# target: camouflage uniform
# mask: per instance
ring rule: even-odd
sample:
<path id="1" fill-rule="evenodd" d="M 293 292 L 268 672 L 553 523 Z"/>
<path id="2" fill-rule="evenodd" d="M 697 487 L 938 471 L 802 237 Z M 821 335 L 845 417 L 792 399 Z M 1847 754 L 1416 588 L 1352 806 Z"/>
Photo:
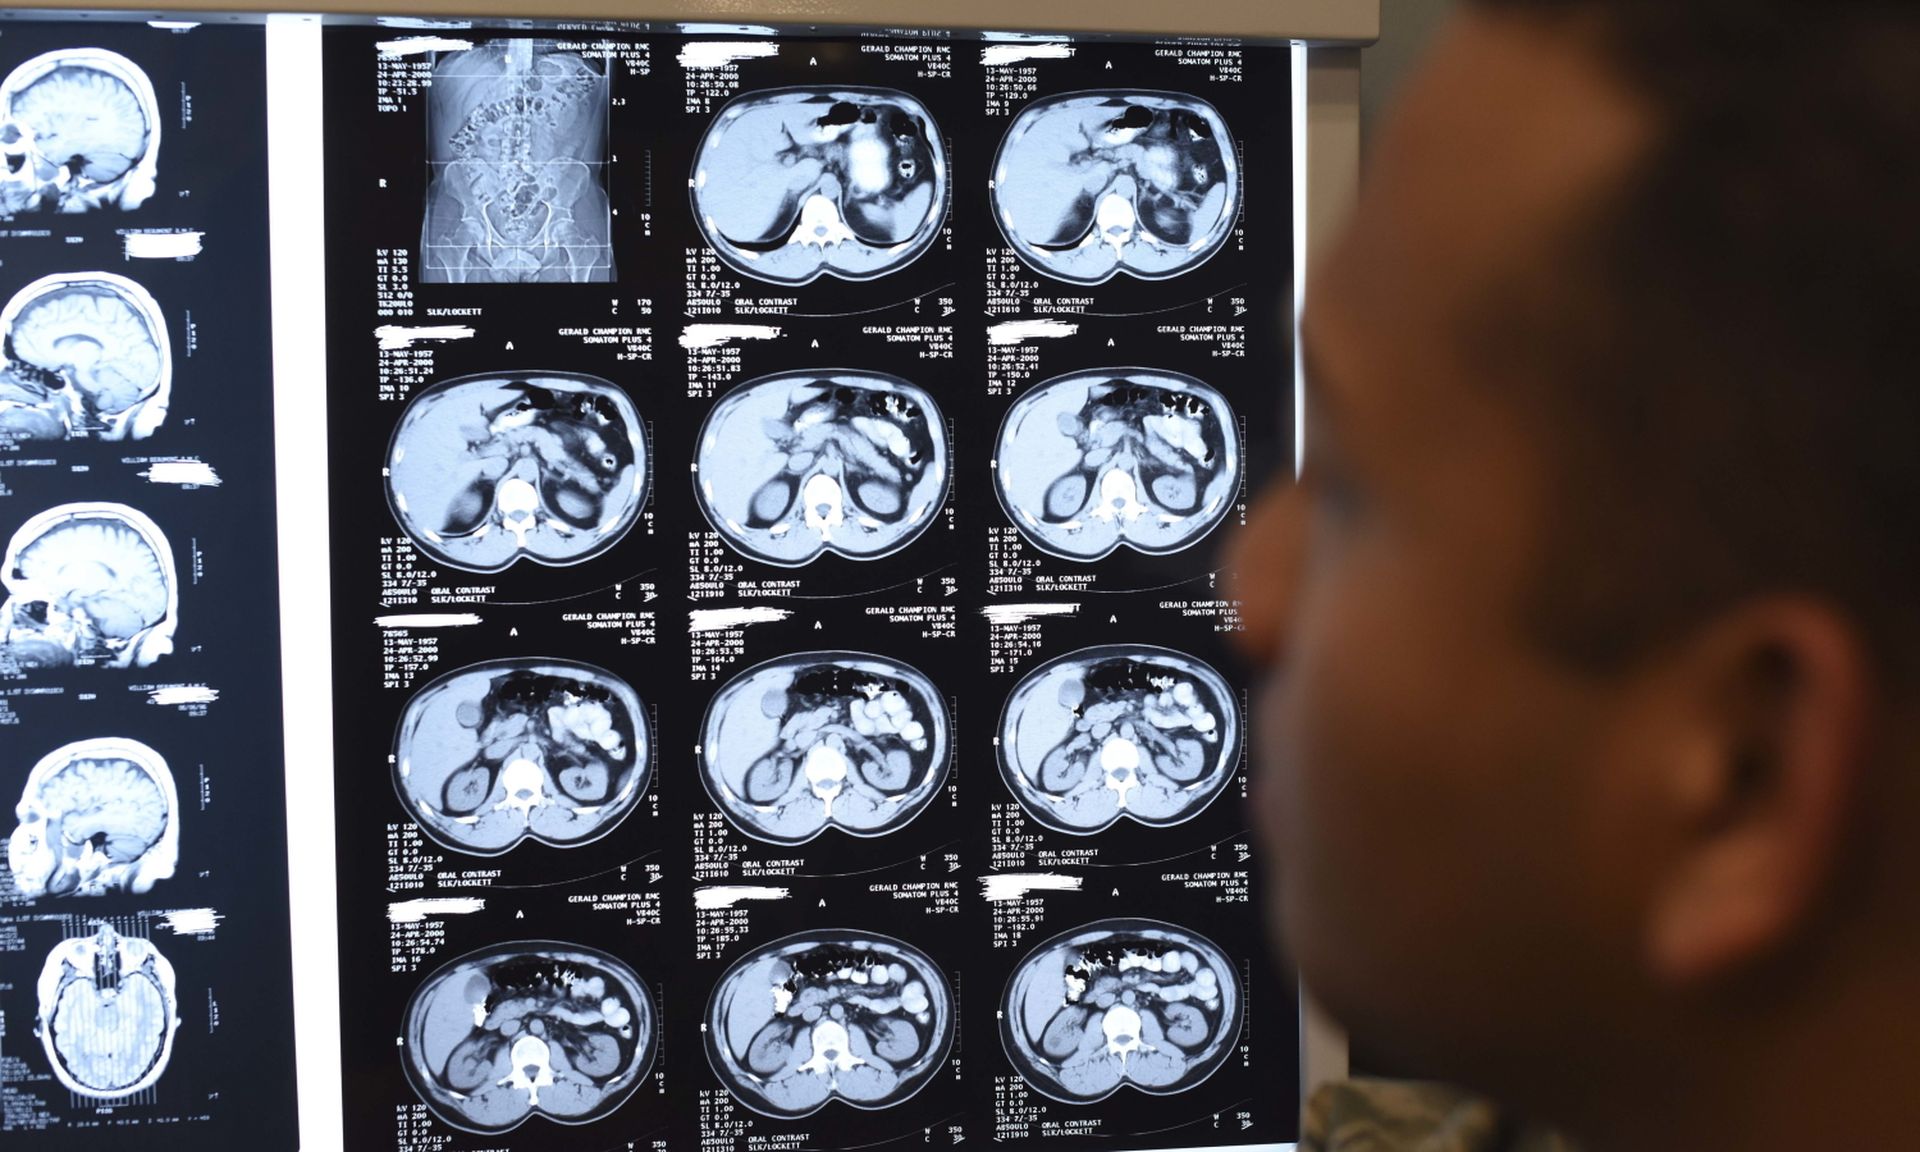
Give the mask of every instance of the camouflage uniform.
<path id="1" fill-rule="evenodd" d="M 1577 1152 L 1571 1143 L 1552 1132 L 1520 1126 L 1501 1116 L 1491 1103 L 1440 1085 L 1371 1080 L 1352 1080 L 1325 1085 L 1314 1093 L 1305 1112 L 1300 1152 Z"/>

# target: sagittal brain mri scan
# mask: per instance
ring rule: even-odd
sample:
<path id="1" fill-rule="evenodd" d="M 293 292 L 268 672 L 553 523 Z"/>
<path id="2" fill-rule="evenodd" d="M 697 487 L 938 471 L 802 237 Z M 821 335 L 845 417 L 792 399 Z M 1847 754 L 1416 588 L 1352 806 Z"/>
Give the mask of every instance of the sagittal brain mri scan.
<path id="1" fill-rule="evenodd" d="M 396 791 L 411 816 L 437 842 L 458 852 L 480 855 L 502 854 L 528 838 L 561 848 L 588 843 L 605 835 L 630 814 L 651 780 L 653 754 L 645 708 L 630 686 L 604 669 L 564 660 L 508 659 L 461 668 L 426 685 L 409 702 L 400 720 L 393 759 Z"/>
<path id="2" fill-rule="evenodd" d="M 555 42 L 514 37 L 440 57 L 434 65 L 428 103 L 430 178 L 422 241 L 422 277 L 425 283 L 588 283 L 613 281 L 610 203 L 604 187 L 610 88 L 603 61 L 556 49 Z"/>
<path id="3" fill-rule="evenodd" d="M 1022 679 L 1010 695 L 1001 720 L 998 752 L 1003 779 L 1029 815 L 1052 830 L 1090 835 L 1126 818 L 1154 828 L 1182 823 L 1194 817 L 1224 790 L 1239 760 L 1239 725 L 1234 693 L 1222 676 L 1207 664 L 1172 650 L 1138 645 L 1113 645 L 1085 649 L 1047 662 Z"/>
<path id="4" fill-rule="evenodd" d="M 1188 1091 L 1212 1075 L 1229 1058 L 1241 1030 L 1242 1002 L 1234 968 L 1217 945 L 1199 935 L 1170 924 L 1140 919 L 1115 919 L 1090 924 L 1043 943 L 1020 962 L 1009 981 L 1002 1006 L 1002 1037 L 1007 1055 L 1020 1075 L 1040 1093 L 1069 1104 L 1095 1103 L 1126 1086 L 1156 1096 Z"/>
<path id="5" fill-rule="evenodd" d="M 413 994 L 405 1011 L 403 1065 L 416 1094 L 445 1124 L 474 1134 L 494 1134 L 514 1129 L 536 1114 L 562 1124 L 583 1125 L 612 1113 L 633 1094 L 650 1069 L 657 1047 L 656 1011 L 650 992 L 630 966 L 603 952 L 572 944 L 539 941 L 502 944 L 460 957 L 435 972 Z"/>
<path id="6" fill-rule="evenodd" d="M 1026 263 L 1043 274 L 1072 283 L 1097 284 L 1123 272 L 1147 280 L 1169 279 L 1194 269 L 1220 249 L 1231 233 L 1240 204 L 1240 174 L 1233 139 L 1214 106 L 1193 96 L 1143 91 L 1094 91 L 1046 98 L 1028 106 L 1010 123 L 996 159 L 990 196 L 993 214 L 1009 244 Z"/>
<path id="7" fill-rule="evenodd" d="M 149 517 L 118 503 L 75 503 L 57 506 L 29 519 L 10 537 L 1 574 L 8 596 L 0 606 L 0 657 L 25 670 L 70 666 L 147 667 L 171 651 L 178 620 L 178 580 L 170 542 Z"/>
<path id="8" fill-rule="evenodd" d="M 640 517 L 650 481 L 646 429 L 625 392 L 602 378 L 566 373 L 472 375 L 440 383 L 414 396 L 401 415 L 389 448 L 387 474 L 388 501 L 399 524 L 428 557 L 475 573 L 502 571 L 522 558 L 553 567 L 582 563 L 614 545 Z"/>
<path id="9" fill-rule="evenodd" d="M 135 281 L 106 271 L 48 275 L 19 290 L 0 311 L 0 444 L 10 440 L 136 440 L 148 438 L 166 419 L 171 398 L 172 352 L 166 322 L 152 296 Z"/>
<path id="10" fill-rule="evenodd" d="M 877 559 L 904 548 L 928 528 L 946 497 L 949 476 L 946 426 L 931 395 L 906 381 L 880 373 L 831 370 L 780 374 L 745 383 L 718 400 L 704 423 L 696 450 L 698 502 L 712 525 L 731 546 L 751 558 L 786 568 L 805 565 L 828 551 L 855 560 Z"/>
<path id="11" fill-rule="evenodd" d="M 1241 481 L 1237 419 L 1223 396 L 1213 387 L 1178 373 L 1132 367 L 1072 373 L 1035 386 L 1010 407 L 996 443 L 995 482 L 1000 501 L 1011 522 L 1034 547 L 1076 562 L 1099 560 L 1123 546 L 1151 555 L 1179 552 L 1196 544 L 1228 514 Z"/>
<path id="12" fill-rule="evenodd" d="M 63 940 L 46 958 L 37 986 L 37 1031 L 55 1077 L 74 1094 L 98 1101 L 120 1100 L 155 1086 L 167 1068 L 178 1024 L 178 992 L 174 967 L 149 940 L 123 936 L 102 922 L 94 935 Z"/>
<path id="13" fill-rule="evenodd" d="M 952 995 L 946 975 L 924 954 L 907 943 L 881 935 L 847 930 L 820 930 L 787 937 L 737 959 L 717 983 L 709 1004 L 705 1040 L 712 1069 L 731 1093 L 749 1108 L 774 1118 L 806 1117 L 836 1099 L 860 1109 L 877 1110 L 898 1105 L 920 1090 L 944 1061 L 954 1034 Z"/>
<path id="14" fill-rule="evenodd" d="M 703 782 L 718 806 L 743 833 L 765 842 L 793 845 L 809 841 L 831 826 L 857 836 L 880 836 L 900 829 L 931 804 L 948 772 L 949 722 L 945 699 L 921 672 L 900 662 L 853 652 L 814 652 L 780 658 L 748 670 L 720 689 L 707 709 L 700 752 Z"/>
<path id="15" fill-rule="evenodd" d="M 7 859 L 16 890 L 23 896 L 100 896 L 115 892 L 148 893 L 158 881 L 173 877 L 179 856 L 179 802 L 174 777 L 164 759 L 152 748 L 131 739 L 99 738 L 68 744 L 43 757 L 31 770 L 16 809 L 17 825 L 9 840 Z"/>
<path id="16" fill-rule="evenodd" d="M 119 54 L 96 48 L 76 48 L 46 53 L 17 66 L 0 85 L 0 107 L 6 118 L 0 125 L 0 216 L 39 210 L 80 213 L 102 208 L 136 209 L 155 193 L 161 123 L 153 86 L 143 69 Z"/>
<path id="17" fill-rule="evenodd" d="M 949 176 L 946 152 L 938 128 L 922 103 L 903 92 L 874 88 L 792 88 L 739 96 L 719 112 L 698 148 L 691 182 L 694 215 L 713 249 L 728 265 L 749 277 L 778 284 L 806 284 L 825 274 L 853 281 L 875 278 L 902 268 L 926 251 L 938 236 L 948 208 Z"/>

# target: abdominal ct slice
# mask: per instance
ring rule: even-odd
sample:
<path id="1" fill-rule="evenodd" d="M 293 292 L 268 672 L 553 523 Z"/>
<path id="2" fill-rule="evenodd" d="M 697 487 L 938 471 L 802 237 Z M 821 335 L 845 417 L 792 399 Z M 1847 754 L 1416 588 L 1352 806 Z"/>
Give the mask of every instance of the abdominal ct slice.
<path id="1" fill-rule="evenodd" d="M 24 670 L 71 666 L 146 667 L 171 651 L 178 618 L 178 581 L 169 540 L 149 518 L 131 507 L 115 503 L 76 503 L 57 506 L 29 519 L 10 539 L 0 574 L 9 595 L 0 606 L 0 654 Z"/>
<path id="2" fill-rule="evenodd" d="M 651 992 L 632 968 L 614 956 L 589 947 L 551 941 L 521 941 L 489 947 L 452 960 L 427 978 L 410 998 L 404 1013 L 401 1059 L 407 1079 L 422 1102 L 444 1123 L 467 1132 L 488 1136 L 512 1130 L 536 1114 L 561 1125 L 582 1125 L 607 1117 L 627 1101 L 648 1074 L 658 1047 L 657 1013 Z"/>
<path id="3" fill-rule="evenodd" d="M 148 438 L 165 421 L 171 400 L 172 356 L 166 321 L 153 297 L 137 282 L 111 272 L 59 273 L 35 280 L 15 294 L 0 311 L 0 444 L 8 440 L 135 440 Z"/>
<path id="4" fill-rule="evenodd" d="M 178 992 L 174 967 L 149 940 L 122 936 L 102 922 L 94 935 L 63 940 L 47 957 L 36 986 L 38 1010 L 36 1028 L 54 1076 L 73 1093 L 97 1101 L 121 1100 L 155 1086 L 167 1068 L 178 1020 Z"/>
<path id="5" fill-rule="evenodd" d="M 144 70 L 124 56 L 99 48 L 74 48 L 44 53 L 18 66 L 0 84 L 0 204 L 0 217 L 33 210 L 81 213 L 103 208 L 136 209 L 154 194 L 161 124 L 154 88 Z"/>
<path id="6" fill-rule="evenodd" d="M 805 284 L 825 274 L 849 280 L 869 280 L 899 270 L 925 252 L 938 236 L 949 205 L 948 157 L 937 125 L 922 102 L 893 89 L 806 87 L 746 94 L 722 108 L 701 140 L 690 183 L 694 216 L 705 238 L 724 262 L 747 277 L 779 284 Z"/>
<path id="7" fill-rule="evenodd" d="M 17 824 L 8 844 L 8 862 L 17 892 L 30 899 L 46 896 L 100 896 L 115 892 L 145 894 L 159 881 L 174 875 L 179 853 L 179 802 L 173 774 L 157 751 L 136 740 L 101 738 L 70 743 L 44 756 L 30 772 L 16 811 Z"/>
<path id="8" fill-rule="evenodd" d="M 630 815 L 650 783 L 653 764 L 647 709 L 628 683 L 601 668 L 567 660 L 517 658 L 480 663 L 445 674 L 418 691 L 403 712 L 395 742 L 393 784 L 405 809 L 429 836 L 452 851 L 484 856 L 503 854 L 528 839 L 563 848 L 587 844 L 608 834 Z"/>

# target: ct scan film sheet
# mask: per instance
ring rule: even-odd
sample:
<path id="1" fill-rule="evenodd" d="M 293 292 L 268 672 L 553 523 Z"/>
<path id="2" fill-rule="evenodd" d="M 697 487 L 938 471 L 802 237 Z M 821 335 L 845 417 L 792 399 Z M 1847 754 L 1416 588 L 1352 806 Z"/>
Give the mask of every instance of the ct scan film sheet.
<path id="1" fill-rule="evenodd" d="M 328 387 L 346 1145 L 355 1149 L 755 1150 L 1074 1141 L 1087 1148 L 1174 1148 L 1292 1141 L 1297 1117 L 1296 999 L 1259 929 L 1259 863 L 1247 829 L 1248 677 L 1234 659 L 1217 549 L 1258 485 L 1290 462 L 1291 153 L 1285 52 L 1221 45 L 965 40 L 901 33 L 832 40 L 647 31 L 334 28 L 325 29 Z"/>
<path id="2" fill-rule="evenodd" d="M 105 1138 L 153 1149 L 292 1146 L 295 1124 L 282 749 L 267 246 L 263 36 L 260 28 L 9 21 L 0 24 L 0 500 L 0 825 L 0 1147 L 15 1150 L 97 1148 Z"/>

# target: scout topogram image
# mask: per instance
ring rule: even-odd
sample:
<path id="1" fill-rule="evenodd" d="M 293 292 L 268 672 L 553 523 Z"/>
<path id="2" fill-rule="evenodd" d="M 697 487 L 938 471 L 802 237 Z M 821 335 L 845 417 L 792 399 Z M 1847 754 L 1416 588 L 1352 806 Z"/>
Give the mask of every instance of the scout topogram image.
<path id="1" fill-rule="evenodd" d="M 1037 385 L 1015 402 L 1003 421 L 996 446 L 995 479 L 999 499 L 1010 520 L 1034 547 L 1069 560 L 1097 561 L 1124 545 L 1146 554 L 1169 554 L 1194 546 L 1228 514 L 1241 480 L 1237 419 L 1222 394 L 1197 379 L 1174 372 L 1137 368 L 1119 368 L 1072 373 Z"/>
<path id="2" fill-rule="evenodd" d="M 873 1111 L 898 1105 L 920 1090 L 944 1061 L 954 1036 L 952 997 L 947 978 L 927 956 L 906 943 L 881 935 L 848 930 L 820 930 L 787 937 L 737 959 L 715 987 L 708 1008 L 705 1042 L 715 1075 L 741 1103 L 765 1115 L 784 1119 L 809 1115 L 835 1100 Z"/>
<path id="3" fill-rule="evenodd" d="M 1094 1103 L 1127 1086 L 1152 1095 L 1172 1095 L 1191 1089 L 1212 1075 L 1231 1053 L 1243 1025 L 1240 990 L 1233 968 L 1219 948 L 1203 937 L 1170 924 L 1135 918 L 1094 922 L 1043 943 L 1020 962 L 1009 982 L 1002 1006 L 1002 1037 L 1007 1055 L 1020 1075 L 1039 1092 L 1065 1103 Z"/>
<path id="4" fill-rule="evenodd" d="M 151 747 L 131 739 L 101 738 L 66 744 L 40 759 L 29 773 L 15 812 L 17 824 L 8 841 L 7 861 L 17 892 L 30 899 L 46 896 L 100 896 L 115 892 L 148 893 L 158 881 L 174 876 L 179 856 L 179 802 L 174 777 L 164 759 Z"/>
<path id="5" fill-rule="evenodd" d="M 691 180 L 693 212 L 713 250 L 732 268 L 755 279 L 780 284 L 806 284 L 825 274 L 849 280 L 871 280 L 902 268 L 926 251 L 937 237 L 948 208 L 949 170 L 941 134 L 924 105 L 904 92 L 878 88 L 793 88 L 740 95 L 718 113 L 698 148 Z"/>
<path id="6" fill-rule="evenodd" d="M 149 940 L 122 936 L 103 922 L 93 935 L 64 940 L 47 957 L 37 984 L 37 1032 L 56 1079 L 75 1094 L 99 1101 L 120 1100 L 155 1086 L 167 1068 L 179 1022 L 176 978 L 173 966 Z"/>
<path id="7" fill-rule="evenodd" d="M 172 651 L 178 619 L 178 581 L 170 542 L 153 521 L 133 508 L 118 503 L 75 503 L 56 506 L 29 519 L 10 537 L 0 575 L 8 595 L 0 605 L 0 657 L 25 670 L 73 666 L 146 667 Z"/>
<path id="8" fill-rule="evenodd" d="M 814 652 L 777 659 L 745 671 L 721 689 L 707 708 L 700 754 L 703 784 L 730 820 L 749 837 L 777 844 L 803 844 L 832 826 L 856 836 L 876 837 L 899 830 L 930 805 L 949 771 L 949 720 L 945 699 L 919 670 L 879 656 L 845 652 Z"/>
<path id="9" fill-rule="evenodd" d="M 1199 660 L 1171 650 L 1138 645 L 1112 645 L 1086 649 L 1048 661 L 1022 679 L 1010 695 L 1001 720 L 998 750 L 1003 779 L 1030 816 L 1056 831 L 1083 835 L 1096 833 L 1125 818 L 1156 828 L 1192 820 L 1225 789 L 1239 760 L 1239 725 L 1234 693 L 1217 671 Z"/>
<path id="10" fill-rule="evenodd" d="M 152 296 L 137 282 L 113 273 L 91 272 L 48 275 L 19 290 L 0 311 L 0 444 L 10 440 L 52 441 L 90 439 L 118 441 L 146 439 L 165 421 L 171 399 L 172 353 L 166 322 Z"/>
<path id="11" fill-rule="evenodd" d="M 505 659 L 471 666 L 443 675 L 420 690 L 409 702 L 399 724 L 393 761 L 396 792 L 411 816 L 435 840 L 454 851 L 478 855 L 502 854 L 528 839 L 564 848 L 600 839 L 628 816 L 652 777 L 652 751 L 645 707 L 629 685 L 604 669 L 565 660 Z"/>
<path id="12" fill-rule="evenodd" d="M 632 1095 L 652 1066 L 657 1046 L 656 1013 L 650 992 L 632 968 L 606 953 L 574 944 L 537 941 L 501 944 L 455 959 L 430 976 L 411 997 L 405 1012 L 402 1060 L 407 1078 L 420 1099 L 446 1124 L 471 1133 L 492 1134 L 512 1130 L 536 1115 L 561 1124 L 585 1124 L 610 1114 Z"/>
<path id="13" fill-rule="evenodd" d="M 427 283 L 601 283 L 613 281 L 610 202 L 604 187 L 610 88 L 603 61 L 555 49 L 551 42 L 517 37 L 438 57 L 434 65 L 427 114 L 430 178 L 422 237 L 422 280 Z"/>
<path id="14" fill-rule="evenodd" d="M 696 487 L 699 505 L 713 526 L 731 546 L 751 558 L 782 567 L 802 566 L 829 551 L 854 560 L 878 559 L 904 548 L 929 527 L 948 492 L 948 449 L 945 423 L 931 395 L 913 384 L 883 373 L 831 370 L 779 374 L 744 383 L 718 400 L 705 421 L 696 446 Z"/>
<path id="15" fill-rule="evenodd" d="M 624 390 L 601 378 L 569 373 L 498 373 L 463 377 L 435 385 L 415 396 L 404 409 L 390 443 L 386 476 L 389 503 L 399 524 L 428 557 L 475 573 L 502 571 L 523 558 L 548 566 L 567 566 L 588 560 L 615 544 L 640 516 L 650 480 L 645 427 Z"/>
<path id="16" fill-rule="evenodd" d="M 1147 280 L 1169 279 L 1197 268 L 1225 244 L 1240 208 L 1240 174 L 1233 139 L 1214 106 L 1196 97 L 1162 92 L 1112 90 L 1075 93 L 1041 100 L 1024 108 L 1008 127 L 996 158 L 990 195 L 993 214 L 1009 244 L 1026 263 L 1043 274 L 1072 283 L 1097 284 L 1123 272 Z"/>
<path id="17" fill-rule="evenodd" d="M 0 213 L 3 217 L 36 210 L 80 213 L 103 208 L 136 209 L 154 194 L 161 127 L 154 89 L 145 71 L 125 57 L 99 48 L 75 48 L 42 54 L 16 67 L 0 85 Z"/>

